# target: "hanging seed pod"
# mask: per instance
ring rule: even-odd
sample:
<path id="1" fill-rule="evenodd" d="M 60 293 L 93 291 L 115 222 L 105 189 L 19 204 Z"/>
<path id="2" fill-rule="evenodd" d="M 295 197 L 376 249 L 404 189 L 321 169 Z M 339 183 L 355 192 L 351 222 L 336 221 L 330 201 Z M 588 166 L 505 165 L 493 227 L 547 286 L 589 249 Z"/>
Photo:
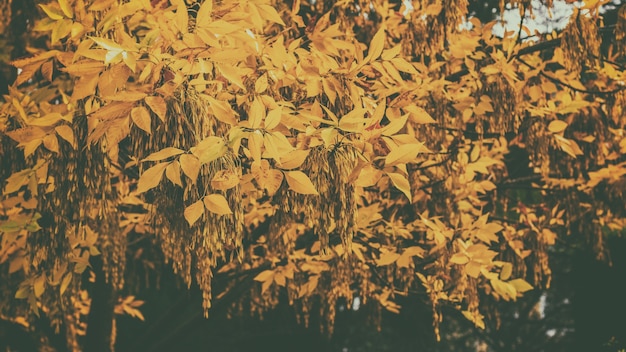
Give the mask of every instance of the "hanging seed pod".
<path id="1" fill-rule="evenodd" d="M 584 69 L 589 68 L 593 68 L 599 65 L 601 38 L 598 34 L 598 28 L 595 18 L 587 15 L 582 15 L 579 10 L 575 10 L 576 12 L 571 18 L 570 22 L 562 34 L 561 44 L 563 49 L 566 69 L 576 72 L 580 72 Z"/>
<path id="2" fill-rule="evenodd" d="M 279 207 L 278 219 L 283 219 L 286 214 L 291 214 L 291 219 L 296 220 L 303 214 L 305 225 L 318 234 L 322 252 L 326 251 L 329 246 L 329 236 L 332 231 L 338 234 L 348 254 L 351 250 L 351 246 L 356 224 L 357 208 L 354 186 L 349 182 L 349 176 L 356 165 L 357 155 L 353 147 L 346 144 L 339 144 L 329 148 L 317 147 L 312 149 L 302 166 L 303 172 L 307 174 L 320 195 L 307 195 L 299 194 L 281 187 L 276 196 Z"/>
<path id="3" fill-rule="evenodd" d="M 460 24 L 464 21 L 467 15 L 468 7 L 468 0 L 462 0 L 458 1 L 454 0 L 435 1 L 433 0 L 421 0 L 413 2 L 414 9 L 410 14 L 408 30 L 402 37 L 403 42 L 404 53 L 414 57 L 430 57 L 443 50 L 450 35 L 458 32 Z"/>
<path id="4" fill-rule="evenodd" d="M 241 167 L 239 159 L 231 152 L 226 155 L 208 163 L 201 168 L 198 178 L 195 184 L 185 181 L 184 189 L 168 183 L 161 184 L 155 195 L 155 203 L 153 212 L 155 219 L 155 227 L 161 229 L 161 247 L 167 260 L 171 261 L 174 271 L 181 276 L 187 285 L 191 285 L 191 279 L 195 270 L 195 277 L 203 292 L 203 305 L 206 315 L 210 306 L 212 270 L 217 264 L 218 260 L 227 260 L 230 252 L 235 253 L 237 260 L 243 260 L 243 206 L 239 184 L 227 190 L 221 190 L 214 188 L 211 182 L 217 174 L 224 171 L 237 175 L 241 175 Z M 232 213 L 227 215 L 216 214 L 205 209 L 203 216 L 190 227 L 186 222 L 182 221 L 185 207 L 202 199 L 203 195 L 222 194 L 225 198 Z"/>
<path id="5" fill-rule="evenodd" d="M 539 168 L 541 174 L 545 177 L 549 176 L 550 168 L 550 137 L 547 133 L 547 129 L 545 123 L 539 120 L 529 122 L 529 126 L 525 135 L 525 141 L 532 165 L 535 168 Z"/>
<path id="6" fill-rule="evenodd" d="M 608 115 L 610 123 L 612 128 L 622 129 L 626 127 L 626 91 L 623 90 L 607 97 L 607 101 Z"/>
<path id="7" fill-rule="evenodd" d="M 228 260 L 227 256 L 232 252 L 239 261 L 243 256 L 243 208 L 239 183 L 225 188 L 213 182 L 218 174 L 226 173 L 238 179 L 242 175 L 240 159 L 232 153 L 227 153 L 221 157 L 201 166 L 196 180 L 182 179 L 182 187 L 167 181 L 161 183 L 150 195 L 153 199 L 150 212 L 166 261 L 171 262 L 174 272 L 180 276 L 189 287 L 194 276 L 203 292 L 203 306 L 206 315 L 210 306 L 212 270 L 217 264 L 218 260 Z M 223 132 L 219 124 L 209 112 L 209 101 L 191 87 L 181 87 L 167 103 L 167 113 L 162 123 L 158 117 L 153 116 L 151 129 L 153 133 L 149 135 L 138 129 L 131 130 L 131 138 L 135 155 L 141 159 L 154 152 L 167 147 L 175 147 L 187 151 L 208 136 L 215 136 L 216 132 Z M 226 200 L 232 214 L 217 214 L 206 209 L 200 218 L 190 227 L 187 222 L 183 221 L 185 208 L 214 194 L 222 195 Z"/>
<path id="8" fill-rule="evenodd" d="M 521 121 L 519 107 L 519 97 L 517 91 L 511 82 L 510 82 L 501 74 L 486 76 L 486 81 L 483 87 L 481 95 L 477 95 L 477 97 L 483 95 L 490 98 L 493 110 L 490 114 L 494 117 L 486 120 L 490 122 L 486 129 L 486 132 L 499 133 L 509 132 L 511 131 L 516 132 L 519 128 Z M 477 129 L 482 122 L 477 121 Z M 478 98 L 477 105 L 481 101 Z"/>
<path id="9" fill-rule="evenodd" d="M 552 273 L 549 265 L 548 246 L 540 234 L 534 232 L 531 236 L 531 241 L 529 248 L 533 250 L 533 254 L 535 258 L 533 262 L 533 269 L 534 285 L 546 289 L 550 287 Z"/>

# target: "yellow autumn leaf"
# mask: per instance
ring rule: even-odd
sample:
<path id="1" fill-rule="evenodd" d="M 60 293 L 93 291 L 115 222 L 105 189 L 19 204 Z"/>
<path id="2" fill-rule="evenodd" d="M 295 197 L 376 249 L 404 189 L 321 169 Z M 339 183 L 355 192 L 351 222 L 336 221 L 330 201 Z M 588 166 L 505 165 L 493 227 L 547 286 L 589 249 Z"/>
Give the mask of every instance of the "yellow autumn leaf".
<path id="1" fill-rule="evenodd" d="M 112 62 L 116 59 L 121 60 L 121 56 L 122 52 L 126 51 L 127 49 L 119 44 L 109 39 L 97 37 L 88 37 L 97 44 L 103 49 L 107 50 L 105 57 L 104 64 L 108 64 Z"/>
<path id="2" fill-rule="evenodd" d="M 508 280 L 510 277 L 511 276 L 513 267 L 511 263 L 505 262 L 502 267 L 500 274 L 500 279 L 503 280 Z"/>
<path id="3" fill-rule="evenodd" d="M 148 96 L 144 99 L 149 108 L 160 118 L 161 122 L 165 122 L 167 110 L 167 104 L 163 98 L 159 96 Z"/>
<path id="4" fill-rule="evenodd" d="M 191 153 L 197 157 L 201 164 L 205 164 L 219 158 L 225 154 L 228 148 L 224 139 L 219 137 L 213 136 L 209 136 L 190 149 Z"/>
<path id="5" fill-rule="evenodd" d="M 267 115 L 264 122 L 264 126 L 266 130 L 271 130 L 277 127 L 281 121 L 282 113 L 282 109 L 283 108 L 279 107 L 278 108 L 270 110 L 267 114 Z"/>
<path id="6" fill-rule="evenodd" d="M 184 216 L 190 226 L 193 226 L 196 221 L 204 214 L 204 206 L 202 200 L 198 200 L 189 206 L 185 208 L 184 212 Z"/>
<path id="7" fill-rule="evenodd" d="M 399 258 L 400 258 L 400 254 L 395 252 L 386 252 L 381 254 L 379 259 L 376 262 L 377 266 L 384 266 L 389 265 L 393 263 Z"/>
<path id="8" fill-rule="evenodd" d="M 241 89 L 245 89 L 245 86 L 242 80 L 241 75 L 238 71 L 237 68 L 232 66 L 228 64 L 217 64 L 216 66 L 222 75 L 229 81 L 234 84 Z"/>
<path id="9" fill-rule="evenodd" d="M 46 278 L 45 274 L 43 274 L 36 277 L 33 284 L 33 291 L 35 295 L 35 297 L 41 297 L 45 290 L 46 282 Z"/>
<path id="10" fill-rule="evenodd" d="M 268 194 L 271 195 L 275 194 L 281 185 L 284 177 L 283 172 L 272 168 L 267 160 L 263 159 L 259 161 L 254 161 L 251 166 L 251 173 L 260 188 L 267 190 Z"/>
<path id="11" fill-rule="evenodd" d="M 379 181 L 383 174 L 382 171 L 367 163 L 360 171 L 355 181 L 355 185 L 361 187 L 370 187 L 375 185 Z"/>
<path id="12" fill-rule="evenodd" d="M 172 182 L 174 184 L 180 187 L 183 187 L 181 176 L 181 171 L 180 164 L 178 161 L 174 161 L 166 168 L 165 172 L 166 178 Z"/>
<path id="13" fill-rule="evenodd" d="M 418 144 L 407 144 L 401 145 L 393 150 L 386 156 L 385 161 L 385 165 L 389 166 L 390 165 L 400 164 L 414 162 L 417 156 L 422 150 L 423 142 Z"/>
<path id="14" fill-rule="evenodd" d="M 148 156 L 142 160 L 143 162 L 148 161 L 158 161 L 166 159 L 173 156 L 179 155 L 184 153 L 184 151 L 180 149 L 173 147 L 167 147 L 163 149 L 153 153 Z"/>
<path id="15" fill-rule="evenodd" d="M 262 132 L 258 130 L 250 133 L 249 134 L 247 139 L 248 141 L 247 147 L 253 160 L 257 161 L 261 159 L 262 151 L 262 147 L 264 144 L 264 140 Z"/>
<path id="16" fill-rule="evenodd" d="M 204 197 L 204 207 L 211 212 L 221 215 L 225 215 L 232 214 L 232 210 L 230 208 L 226 199 L 223 195 L 219 194 L 211 194 Z"/>
<path id="17" fill-rule="evenodd" d="M 261 124 L 265 118 L 266 110 L 265 112 L 265 107 L 260 99 L 255 98 L 250 105 L 248 115 L 248 127 L 254 129 L 260 128 Z"/>
<path id="18" fill-rule="evenodd" d="M 279 158 L 279 166 L 284 169 L 294 169 L 300 167 L 306 159 L 309 154 L 309 150 L 294 150 Z"/>
<path id="19" fill-rule="evenodd" d="M 51 33 L 50 39 L 52 44 L 58 43 L 62 39 L 66 37 L 70 34 L 72 29 L 73 21 L 69 19 L 64 19 L 57 21 Z"/>
<path id="20" fill-rule="evenodd" d="M 213 1 L 203 1 L 202 4 L 199 9 L 196 18 L 196 26 L 201 27 L 205 27 L 209 25 L 212 21 L 212 17 L 211 16 L 213 9 Z"/>
<path id="21" fill-rule="evenodd" d="M 257 94 L 261 94 L 265 92 L 267 90 L 268 86 L 268 74 L 264 74 L 259 77 L 255 83 L 255 91 Z"/>
<path id="22" fill-rule="evenodd" d="M 266 4 L 258 4 L 258 9 L 260 13 L 263 17 L 264 18 L 272 22 L 285 26 L 285 24 L 274 7 Z"/>
<path id="23" fill-rule="evenodd" d="M 131 111 L 131 118 L 133 122 L 136 126 L 144 131 L 149 134 L 152 134 L 151 127 L 151 119 L 149 111 L 143 106 L 136 106 Z"/>
<path id="24" fill-rule="evenodd" d="M 382 59 L 386 61 L 390 60 L 394 58 L 400 54 L 402 49 L 402 46 L 403 45 L 399 44 L 391 48 L 383 51 L 381 57 Z"/>
<path id="25" fill-rule="evenodd" d="M 391 60 L 392 65 L 393 64 L 396 69 L 402 72 L 413 74 L 419 74 L 419 73 L 412 64 L 405 60 L 404 58 L 400 57 L 396 57 L 392 59 Z"/>
<path id="26" fill-rule="evenodd" d="M 412 197 L 411 193 L 410 184 L 407 178 L 404 176 L 398 173 L 387 173 L 387 174 L 395 187 L 403 193 L 404 193 L 407 198 L 408 198 L 411 203 L 412 201 Z"/>
<path id="27" fill-rule="evenodd" d="M 211 185 L 213 189 L 220 190 L 225 190 L 230 189 L 234 187 L 240 183 L 240 179 L 236 172 L 227 169 L 225 170 L 221 170 L 217 172 L 211 181 Z"/>
<path id="28" fill-rule="evenodd" d="M 365 57 L 364 62 L 367 63 L 377 59 L 381 54 L 384 48 L 385 41 L 386 37 L 385 30 L 382 26 L 374 36 L 370 43 L 368 51 L 368 55 Z"/>
<path id="29" fill-rule="evenodd" d="M 64 15 L 68 18 L 73 18 L 73 13 L 72 8 L 69 3 L 68 0 L 58 0 L 59 5 Z"/>
<path id="30" fill-rule="evenodd" d="M 56 132 L 58 136 L 65 140 L 69 143 L 74 147 L 76 146 L 76 142 L 73 130 L 70 126 L 66 125 L 60 125 L 55 127 L 55 132 Z"/>
<path id="31" fill-rule="evenodd" d="M 436 122 L 427 111 L 422 108 L 415 105 L 409 105 L 402 108 L 409 113 L 409 117 L 412 122 L 419 124 L 425 124 L 436 123 Z"/>
<path id="32" fill-rule="evenodd" d="M 60 20 L 64 18 L 64 16 L 63 12 L 56 8 L 52 6 L 41 4 L 38 5 L 50 19 L 55 20 Z"/>
<path id="33" fill-rule="evenodd" d="M 391 136 L 397 133 L 404 128 L 409 117 L 409 114 L 406 114 L 396 118 L 390 119 L 392 121 L 382 129 L 381 130 L 381 134 L 387 136 Z"/>
<path id="34" fill-rule="evenodd" d="M 210 96 L 206 96 L 210 106 L 216 119 L 220 121 L 228 124 L 233 126 L 237 124 L 236 112 L 231 107 L 229 102 L 215 99 Z"/>
<path id="35" fill-rule="evenodd" d="M 289 171 L 284 173 L 285 177 L 290 189 L 295 192 L 302 194 L 312 194 L 317 195 L 319 194 L 315 188 L 311 181 L 307 175 L 300 171 Z"/>
<path id="36" fill-rule="evenodd" d="M 555 134 L 554 136 L 558 146 L 565 152 L 571 156 L 571 157 L 575 158 L 579 155 L 583 155 L 584 154 L 582 150 L 574 140 L 565 138 L 558 134 Z"/>
<path id="37" fill-rule="evenodd" d="M 362 132 L 371 120 L 364 118 L 367 110 L 363 108 L 356 108 L 351 111 L 345 115 L 340 118 L 338 126 L 341 130 L 348 132 Z"/>
<path id="38" fill-rule="evenodd" d="M 137 193 L 143 193 L 159 185 L 166 167 L 170 164 L 168 163 L 160 163 L 153 166 L 142 173 L 139 178 L 137 186 Z"/>
<path id="39" fill-rule="evenodd" d="M 55 134 L 51 134 L 44 137 L 42 142 L 43 142 L 44 147 L 50 151 L 55 153 L 59 153 L 59 148 L 58 139 L 56 135 Z"/>
<path id="40" fill-rule="evenodd" d="M 272 270 L 265 270 L 255 276 L 254 280 L 260 282 L 264 282 L 273 278 L 274 274 L 274 271 Z"/>
<path id="41" fill-rule="evenodd" d="M 67 289 L 72 280 L 72 272 L 67 272 L 63 277 L 61 282 L 60 289 L 60 293 L 62 296 Z"/>
<path id="42" fill-rule="evenodd" d="M 32 169 L 27 169 L 14 173 L 6 180 L 7 183 L 2 194 L 6 195 L 18 191 L 23 185 L 27 183 L 29 178 L 32 173 Z"/>
<path id="43" fill-rule="evenodd" d="M 515 288 L 517 292 L 522 293 L 529 291 L 533 289 L 533 286 L 531 285 L 523 279 L 518 278 L 510 281 L 508 282 Z"/>
<path id="44" fill-rule="evenodd" d="M 272 158 L 278 160 L 283 156 L 293 151 L 294 149 L 290 142 L 285 136 L 285 135 L 279 132 L 268 132 L 263 135 L 263 144 L 265 147 L 265 152 L 262 157 L 268 158 Z"/>
<path id="45" fill-rule="evenodd" d="M 561 120 L 552 120 L 548 126 L 548 130 L 553 133 L 560 133 L 564 131 L 568 126 L 569 125 L 565 122 Z"/>
<path id="46" fill-rule="evenodd" d="M 191 154 L 182 154 L 179 159 L 181 169 L 186 176 L 191 180 L 192 184 L 195 184 L 197 180 L 201 165 L 199 159 L 195 156 Z"/>

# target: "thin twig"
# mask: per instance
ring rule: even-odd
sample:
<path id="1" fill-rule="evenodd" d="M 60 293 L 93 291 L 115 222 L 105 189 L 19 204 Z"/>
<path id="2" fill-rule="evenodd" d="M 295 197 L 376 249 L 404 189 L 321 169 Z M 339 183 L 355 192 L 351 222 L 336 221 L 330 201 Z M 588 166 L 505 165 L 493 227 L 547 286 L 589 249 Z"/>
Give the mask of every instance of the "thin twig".
<path id="1" fill-rule="evenodd" d="M 577 88 L 554 77 L 548 74 L 542 70 L 538 70 L 539 74 L 554 83 L 568 88 L 574 91 L 587 94 L 596 95 L 609 95 L 614 94 L 623 90 L 626 89 L 626 86 L 621 86 L 612 90 L 603 91 L 601 90 L 590 90 Z M 537 71 L 537 68 L 531 65 L 521 58 L 517 57 L 516 59 L 523 64 L 529 68 Z"/>

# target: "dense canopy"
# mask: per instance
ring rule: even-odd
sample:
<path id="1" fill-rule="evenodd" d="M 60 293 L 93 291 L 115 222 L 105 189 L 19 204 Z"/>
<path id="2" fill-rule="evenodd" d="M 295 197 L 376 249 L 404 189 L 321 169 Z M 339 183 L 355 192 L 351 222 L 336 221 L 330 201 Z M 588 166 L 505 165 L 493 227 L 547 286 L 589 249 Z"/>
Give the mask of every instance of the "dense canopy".
<path id="1" fill-rule="evenodd" d="M 606 238 L 623 234 L 626 223 L 626 5 L 614 10 L 607 1 L 568 2 L 572 13 L 564 30 L 543 33 L 523 22 L 535 16 L 533 6 L 551 10 L 553 0 L 500 2 L 498 13 L 520 11 L 518 30 L 494 34 L 500 22 L 479 14 L 468 0 L 358 0 L 354 1 L 258 0 L 78 0 L 24 1 L 37 7 L 15 5 L 20 0 L 0 0 L 0 29 L 0 59 L 14 68 L 0 105 L 0 318 L 32 331 L 46 325 L 63 333 L 69 350 L 91 350 L 84 334 L 102 334 L 112 349 L 115 344 L 115 315 L 126 314 L 142 319 L 140 291 L 159 288 L 163 273 L 173 271 L 183 285 L 201 289 L 204 315 L 211 315 L 211 304 L 229 296 L 228 315 L 263 315 L 282 303 L 292 306 L 298 321 L 307 326 L 312 316 L 323 332 L 331 336 L 338 307 L 357 301 L 373 325 L 381 327 L 381 311 L 400 312 L 400 299 L 429 305 L 435 336 L 447 314 L 457 314 L 483 330 L 487 321 L 498 321 L 502 301 L 513 303 L 530 290 L 551 287 L 551 255 L 572 238 L 592 248 L 599 259 L 609 259 Z M 613 24 L 603 22 L 607 9 L 617 15 Z"/>

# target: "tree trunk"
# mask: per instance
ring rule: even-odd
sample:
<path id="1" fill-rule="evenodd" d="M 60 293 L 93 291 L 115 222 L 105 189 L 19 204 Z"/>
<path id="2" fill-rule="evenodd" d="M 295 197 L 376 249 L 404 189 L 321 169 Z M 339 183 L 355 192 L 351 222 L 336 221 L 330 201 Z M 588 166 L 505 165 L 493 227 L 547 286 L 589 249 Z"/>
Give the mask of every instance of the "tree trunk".
<path id="1" fill-rule="evenodd" d="M 113 341 L 112 341 L 114 310 L 114 290 L 112 286 L 106 282 L 104 273 L 102 269 L 102 261 L 100 257 L 91 257 L 91 261 L 96 277 L 96 281 L 92 286 L 90 292 L 90 296 L 92 300 L 87 322 L 87 330 L 84 345 L 84 351 L 95 352 L 113 352 Z"/>

